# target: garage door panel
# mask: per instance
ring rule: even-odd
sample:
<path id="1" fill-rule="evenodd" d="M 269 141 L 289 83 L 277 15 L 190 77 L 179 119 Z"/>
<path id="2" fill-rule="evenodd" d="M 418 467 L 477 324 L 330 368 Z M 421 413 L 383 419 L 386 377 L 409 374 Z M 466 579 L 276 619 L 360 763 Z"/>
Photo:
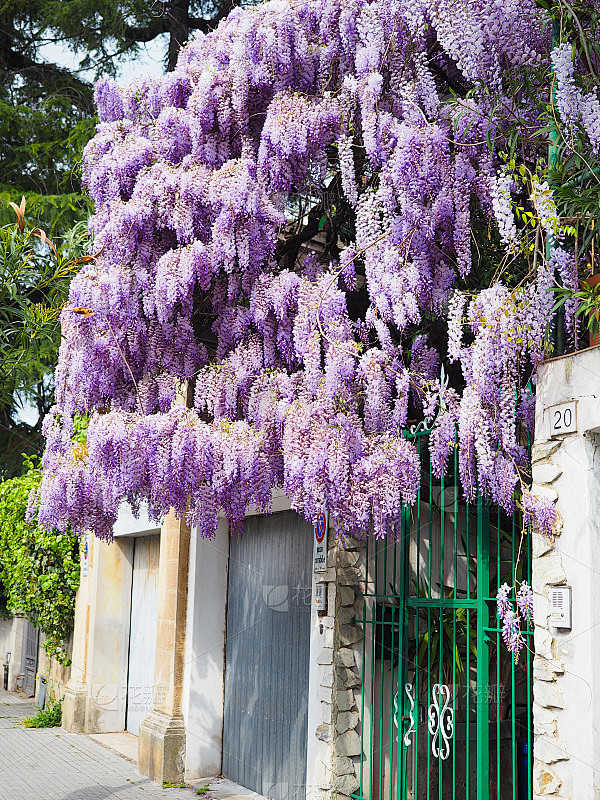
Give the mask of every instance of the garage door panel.
<path id="1" fill-rule="evenodd" d="M 131 608 L 131 616 L 126 722 L 126 730 L 138 736 L 140 724 L 152 709 L 155 666 L 158 608 L 158 584 L 160 545 L 160 535 L 137 537 L 134 543 Z"/>
<path id="2" fill-rule="evenodd" d="M 293 511 L 255 517 L 246 520 L 244 534 L 231 538 L 227 624 L 223 774 L 248 788 L 278 800 L 301 800 L 305 795 L 311 586 L 312 528 Z"/>

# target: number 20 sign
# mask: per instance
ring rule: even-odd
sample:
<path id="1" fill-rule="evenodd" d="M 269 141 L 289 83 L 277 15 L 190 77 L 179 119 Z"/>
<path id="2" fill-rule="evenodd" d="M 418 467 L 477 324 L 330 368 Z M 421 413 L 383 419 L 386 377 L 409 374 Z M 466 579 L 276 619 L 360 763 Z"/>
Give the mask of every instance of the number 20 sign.
<path id="1" fill-rule="evenodd" d="M 547 411 L 550 423 L 550 434 L 552 438 L 563 434 L 577 432 L 576 400 L 549 407 Z"/>

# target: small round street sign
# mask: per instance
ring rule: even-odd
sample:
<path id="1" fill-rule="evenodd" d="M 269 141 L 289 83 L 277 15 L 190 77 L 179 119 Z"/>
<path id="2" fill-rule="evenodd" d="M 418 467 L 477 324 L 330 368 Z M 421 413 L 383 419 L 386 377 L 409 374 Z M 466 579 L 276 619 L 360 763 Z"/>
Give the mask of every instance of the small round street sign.
<path id="1" fill-rule="evenodd" d="M 326 518 L 324 512 L 320 512 L 317 518 L 315 529 L 315 536 L 318 543 L 322 542 L 324 538 L 326 529 Z"/>

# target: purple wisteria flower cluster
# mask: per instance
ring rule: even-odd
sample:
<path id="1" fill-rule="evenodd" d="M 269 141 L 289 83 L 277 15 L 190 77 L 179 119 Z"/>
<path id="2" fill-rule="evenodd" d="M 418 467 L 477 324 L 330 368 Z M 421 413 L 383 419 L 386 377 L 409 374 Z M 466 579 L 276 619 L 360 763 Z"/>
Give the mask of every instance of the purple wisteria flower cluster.
<path id="1" fill-rule="evenodd" d="M 497 614 L 502 626 L 502 637 L 507 648 L 513 655 L 516 663 L 525 644 L 523 629 L 528 627 L 533 628 L 534 623 L 533 612 L 533 592 L 528 583 L 524 581 L 516 592 L 514 600 L 510 598 L 514 591 L 505 582 L 498 590 L 496 598 L 497 602 Z"/>
<path id="2" fill-rule="evenodd" d="M 502 88 L 503 69 L 550 63 L 548 34 L 534 0 L 516 0 L 507 6 L 488 0 L 469 0 L 458 5 L 447 0 L 273 0 L 248 9 L 235 9 L 215 32 L 197 38 L 182 50 L 176 70 L 161 79 L 139 80 L 124 91 L 108 80 L 95 87 L 100 124 L 84 155 L 84 178 L 95 205 L 91 226 L 99 255 L 75 277 L 62 319 L 63 339 L 56 379 L 56 406 L 44 425 L 47 442 L 39 501 L 39 523 L 109 536 L 122 498 L 137 508 L 143 500 L 157 519 L 173 508 L 210 537 L 222 508 L 235 530 L 251 503 L 267 511 L 274 487 L 283 487 L 294 508 L 311 520 L 326 507 L 339 534 L 394 533 L 404 506 L 415 500 L 421 475 L 416 450 L 400 433 L 412 413 L 435 421 L 431 442 L 433 468 L 442 472 L 456 443 L 462 484 L 468 499 L 480 490 L 509 510 L 526 453 L 516 436 L 523 364 L 539 359 L 549 308 L 535 280 L 514 293 L 498 282 L 473 297 L 453 291 L 472 271 L 472 207 L 477 203 L 511 248 L 516 238 L 510 207 L 511 184 L 485 143 L 499 127 L 492 109 L 509 105 Z M 418 329 L 423 320 L 449 316 L 449 357 L 459 378 L 453 387 L 439 377 L 445 354 Z M 460 114 L 451 111 L 445 74 L 470 90 Z M 87 447 L 72 444 L 73 417 L 89 414 Z M 343 238 L 332 232 L 342 211 L 350 221 Z"/>

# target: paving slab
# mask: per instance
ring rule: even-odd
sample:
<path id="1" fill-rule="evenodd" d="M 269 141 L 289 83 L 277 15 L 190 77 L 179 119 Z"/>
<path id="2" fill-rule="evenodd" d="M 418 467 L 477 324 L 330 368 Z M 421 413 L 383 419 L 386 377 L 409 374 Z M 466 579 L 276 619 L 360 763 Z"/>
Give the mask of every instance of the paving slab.
<path id="1" fill-rule="evenodd" d="M 60 728 L 26 729 L 21 724 L 23 717 L 33 715 L 36 710 L 30 699 L 0 690 L 0 800 L 156 800 L 192 800 L 197 796 L 191 788 L 164 788 L 138 773 L 134 764 L 86 735 L 69 733 Z"/>
<path id="2" fill-rule="evenodd" d="M 134 764 L 137 764 L 138 758 L 138 737 L 126 731 L 119 733 L 88 734 L 89 738 L 125 758 Z"/>

